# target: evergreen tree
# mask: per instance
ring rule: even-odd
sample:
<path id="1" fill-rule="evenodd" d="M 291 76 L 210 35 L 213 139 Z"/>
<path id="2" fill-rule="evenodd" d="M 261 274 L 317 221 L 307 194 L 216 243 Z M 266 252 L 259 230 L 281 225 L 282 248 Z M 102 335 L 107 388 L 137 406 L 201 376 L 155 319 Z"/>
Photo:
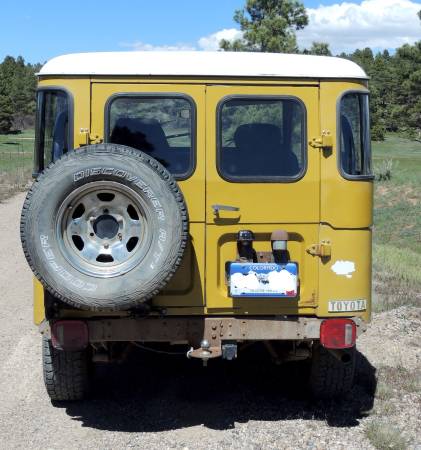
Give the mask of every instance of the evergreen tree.
<path id="1" fill-rule="evenodd" d="M 324 56 L 332 56 L 328 43 L 320 42 L 314 42 L 313 41 L 312 46 L 309 50 L 306 49 L 302 52 L 305 54 L 317 55 Z"/>
<path id="2" fill-rule="evenodd" d="M 0 133 L 3 134 L 10 132 L 13 122 L 13 105 L 12 100 L 10 94 L 10 88 L 9 81 L 3 67 L 3 64 L 0 64 Z"/>
<path id="3" fill-rule="evenodd" d="M 230 51 L 250 51 L 296 53 L 298 49 L 296 40 L 295 31 L 302 29 L 308 24 L 308 17 L 305 8 L 301 2 L 294 0 L 247 0 L 244 9 L 235 11 L 234 20 L 239 24 L 243 34 L 242 38 L 232 42 L 225 40 L 220 41 L 220 46 L 223 50 Z"/>
<path id="4" fill-rule="evenodd" d="M 401 128 L 409 133 L 413 137 L 421 138 L 421 40 L 413 45 L 406 44 L 397 50 L 395 58 L 398 71 L 398 84 L 396 90 L 396 97 L 397 101 L 396 112 L 401 118 Z"/>
<path id="5" fill-rule="evenodd" d="M 21 56 L 15 58 L 7 56 L 0 65 L 0 79 L 1 77 L 0 98 L 1 132 L 8 132 L 13 127 L 18 129 L 22 129 L 29 125 L 33 125 L 34 121 L 35 105 L 35 93 L 37 82 L 35 74 L 39 69 L 41 65 L 36 65 L 26 64 L 24 60 Z"/>

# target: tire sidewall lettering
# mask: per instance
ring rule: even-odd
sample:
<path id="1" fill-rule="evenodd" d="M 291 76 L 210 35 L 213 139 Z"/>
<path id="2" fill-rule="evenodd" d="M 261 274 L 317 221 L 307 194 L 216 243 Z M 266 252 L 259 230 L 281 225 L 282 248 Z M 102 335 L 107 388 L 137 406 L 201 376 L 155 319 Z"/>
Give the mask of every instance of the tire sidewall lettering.
<path id="1" fill-rule="evenodd" d="M 53 249 L 50 244 L 50 239 L 48 235 L 41 234 L 39 237 L 41 243 L 41 247 L 48 262 L 50 267 L 64 280 L 76 288 L 86 292 L 95 292 L 97 289 L 97 284 L 84 281 L 78 278 L 73 275 L 61 265 L 57 263 L 55 254 Z"/>
<path id="2" fill-rule="evenodd" d="M 166 215 L 161 202 L 152 187 L 148 184 L 140 177 L 125 170 L 112 167 L 96 167 L 92 168 L 89 168 L 73 173 L 73 183 L 77 183 L 83 180 L 83 181 L 88 182 L 91 177 L 95 177 L 103 175 L 116 177 L 122 179 L 127 182 L 130 183 L 142 191 L 144 199 L 149 200 L 149 202 L 152 206 L 159 221 L 164 222 L 166 221 Z M 96 181 L 95 179 L 91 181 Z"/>

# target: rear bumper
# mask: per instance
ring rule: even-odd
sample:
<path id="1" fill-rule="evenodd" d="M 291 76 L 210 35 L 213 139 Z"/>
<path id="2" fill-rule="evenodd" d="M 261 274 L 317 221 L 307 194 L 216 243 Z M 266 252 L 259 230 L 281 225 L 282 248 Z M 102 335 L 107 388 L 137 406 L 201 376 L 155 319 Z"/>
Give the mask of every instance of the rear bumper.
<path id="1" fill-rule="evenodd" d="M 93 344 L 107 342 L 128 342 L 133 341 L 148 342 L 186 343 L 196 348 L 204 338 L 212 347 L 219 346 L 224 341 L 240 341 L 291 340 L 297 341 L 316 340 L 320 338 L 320 326 L 324 319 L 309 317 L 209 317 L 150 317 L 106 319 L 91 319 L 87 321 L 89 342 Z M 365 331 L 366 325 L 360 318 L 352 318 L 356 325 L 358 335 Z M 49 333 L 49 325 L 45 323 L 41 328 L 42 332 Z"/>

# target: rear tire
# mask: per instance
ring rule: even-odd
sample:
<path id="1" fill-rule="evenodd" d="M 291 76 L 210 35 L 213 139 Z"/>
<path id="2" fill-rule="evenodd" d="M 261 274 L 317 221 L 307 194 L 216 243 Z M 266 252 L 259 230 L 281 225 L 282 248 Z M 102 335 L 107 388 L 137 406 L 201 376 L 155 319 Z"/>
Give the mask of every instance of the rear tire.
<path id="1" fill-rule="evenodd" d="M 42 356 L 44 381 L 49 397 L 54 401 L 68 401 L 81 400 L 87 395 L 89 386 L 89 371 L 88 350 L 71 352 L 69 351 L 58 350 L 53 347 L 50 339 L 43 337 L 42 344 Z"/>
<path id="2" fill-rule="evenodd" d="M 346 363 L 339 360 L 325 348 L 319 344 L 313 347 L 312 364 L 310 378 L 310 389 L 313 396 L 318 399 L 331 399 L 343 396 L 350 391 L 353 385 L 354 379 L 356 355 L 355 347 L 345 350 L 350 356 L 350 360 Z"/>

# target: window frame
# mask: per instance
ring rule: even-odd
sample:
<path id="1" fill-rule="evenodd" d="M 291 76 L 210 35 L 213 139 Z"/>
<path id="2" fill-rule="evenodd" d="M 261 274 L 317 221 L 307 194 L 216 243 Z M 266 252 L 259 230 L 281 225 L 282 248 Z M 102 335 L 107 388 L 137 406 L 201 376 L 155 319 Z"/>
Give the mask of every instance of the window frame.
<path id="1" fill-rule="evenodd" d="M 41 123 L 44 115 L 45 97 L 44 92 L 60 92 L 65 94 L 67 98 L 68 108 L 68 139 L 69 151 L 74 148 L 74 100 L 73 95 L 69 90 L 62 86 L 57 86 L 53 85 L 51 86 L 41 86 L 36 89 L 36 108 L 35 131 L 34 162 L 33 178 L 37 178 L 45 169 L 44 164 L 44 150 L 41 151 L 41 143 L 43 148 L 45 136 L 41 139 L 40 133 L 41 129 Z M 40 102 L 39 100 L 39 94 L 42 94 Z"/>
<path id="2" fill-rule="evenodd" d="M 216 111 L 216 166 L 219 176 L 226 181 L 236 183 L 292 183 L 301 180 L 307 172 L 308 168 L 307 124 L 307 109 L 304 101 L 298 97 L 290 95 L 264 95 L 236 94 L 224 96 L 218 103 Z M 302 130 L 301 134 L 302 142 L 301 148 L 303 165 L 299 173 L 294 176 L 242 176 L 238 177 L 224 173 L 221 166 L 222 134 L 222 111 L 225 104 L 231 100 L 261 100 L 265 101 L 278 100 L 290 100 L 294 101 L 300 106 L 303 113 Z"/>
<path id="3" fill-rule="evenodd" d="M 191 157 L 191 166 L 188 171 L 183 174 L 176 175 L 172 174 L 173 177 L 178 181 L 183 181 L 192 177 L 196 170 L 197 160 L 197 109 L 195 100 L 189 94 L 174 92 L 156 92 L 152 93 L 146 92 L 119 92 L 111 95 L 106 101 L 104 111 L 104 142 L 109 143 L 110 127 L 110 115 L 112 104 L 114 101 L 120 98 L 159 99 L 182 99 L 187 101 L 191 107 Z"/>
<path id="4" fill-rule="evenodd" d="M 340 174 L 344 179 L 351 181 L 372 181 L 375 177 L 374 173 L 362 175 L 355 175 L 349 174 L 343 170 L 342 165 L 342 157 L 341 150 L 342 142 L 341 135 L 342 137 L 341 122 L 341 108 L 343 99 L 350 94 L 366 95 L 369 101 L 370 99 L 370 92 L 367 90 L 351 89 L 342 92 L 337 101 L 337 144 L 336 142 L 337 149 L 336 153 L 337 157 L 337 167 Z M 368 106 L 367 114 L 368 114 L 367 120 L 368 120 L 369 134 L 370 156 L 371 170 L 373 173 L 372 160 L 371 129 L 370 114 L 370 110 Z M 367 105 L 370 106 L 370 100 Z"/>

